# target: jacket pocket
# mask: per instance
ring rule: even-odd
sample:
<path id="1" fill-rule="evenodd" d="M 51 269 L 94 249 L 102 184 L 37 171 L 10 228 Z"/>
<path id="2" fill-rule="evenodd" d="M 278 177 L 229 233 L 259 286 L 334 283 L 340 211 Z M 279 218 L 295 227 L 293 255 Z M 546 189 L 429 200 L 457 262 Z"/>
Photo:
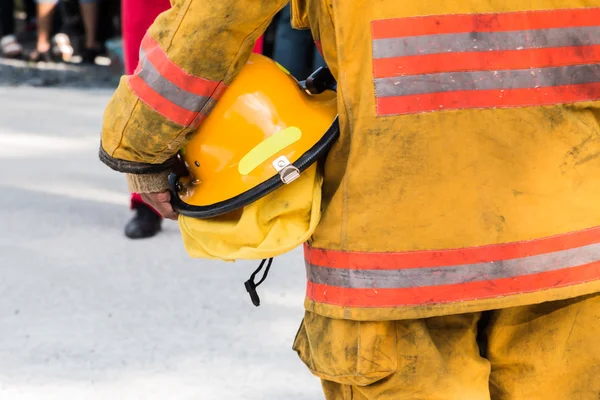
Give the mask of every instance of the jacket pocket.
<path id="1" fill-rule="evenodd" d="M 293 348 L 313 374 L 323 379 L 347 385 L 366 386 L 376 382 L 394 373 L 398 368 L 395 321 L 363 322 L 327 318 L 307 311 L 295 339 Z"/>

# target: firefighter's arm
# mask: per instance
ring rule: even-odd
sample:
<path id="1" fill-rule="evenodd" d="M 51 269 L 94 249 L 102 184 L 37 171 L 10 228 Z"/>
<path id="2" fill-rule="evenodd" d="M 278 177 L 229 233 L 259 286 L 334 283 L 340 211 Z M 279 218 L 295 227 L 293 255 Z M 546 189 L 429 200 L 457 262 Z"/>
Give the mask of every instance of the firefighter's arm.
<path id="1" fill-rule="evenodd" d="M 159 191 L 165 188 L 165 177 L 177 152 L 209 113 L 215 103 L 248 59 L 255 42 L 276 14 L 289 0 L 172 0 L 172 8 L 158 17 L 144 38 L 140 51 L 140 63 L 134 75 L 123 77 L 105 112 L 100 153 L 101 160 L 115 170 L 129 174 L 130 190 L 145 192 Z"/>

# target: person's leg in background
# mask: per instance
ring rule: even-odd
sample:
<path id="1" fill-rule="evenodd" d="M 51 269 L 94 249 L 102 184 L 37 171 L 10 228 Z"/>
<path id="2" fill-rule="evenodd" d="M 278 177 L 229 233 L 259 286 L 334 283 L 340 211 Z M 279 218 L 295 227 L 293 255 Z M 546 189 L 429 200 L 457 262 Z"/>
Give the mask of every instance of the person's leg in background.
<path id="1" fill-rule="evenodd" d="M 143 37 L 150 26 L 159 14 L 169 9 L 170 5 L 169 0 L 122 0 L 122 32 L 126 74 L 132 74 L 138 64 L 139 58 L 139 50 Z"/>
<path id="2" fill-rule="evenodd" d="M 82 63 L 93 64 L 96 57 L 100 54 L 101 49 L 97 40 L 98 8 L 98 2 L 95 0 L 80 0 L 81 13 L 85 32 L 85 42 L 82 54 Z"/>
<path id="3" fill-rule="evenodd" d="M 97 0 L 61 0 L 60 6 L 64 24 L 60 27 L 60 33 L 53 38 L 57 47 L 53 50 L 56 56 L 61 56 L 63 60 L 68 61 L 75 52 L 71 43 L 71 38 L 74 38 L 74 43 L 79 44 L 81 35 L 83 33 L 83 45 L 75 46 L 78 48 L 82 58 L 82 63 L 89 64 L 93 64 L 96 57 L 101 54 L 101 47 L 98 42 L 97 37 L 99 18 L 99 8 Z"/>
<path id="4" fill-rule="evenodd" d="M 47 62 L 54 61 L 69 61 L 73 53 L 73 48 L 70 41 L 69 35 L 65 33 L 65 27 L 70 26 L 68 15 L 65 11 L 68 0 L 37 0 L 37 42 L 36 49 L 29 56 L 30 61 L 36 62 L 41 61 Z M 60 8 L 60 12 L 56 11 Z"/>
<path id="5" fill-rule="evenodd" d="M 105 43 L 110 40 L 116 40 L 117 36 L 121 40 L 121 0 L 96 0 L 98 9 L 97 27 L 96 34 L 96 41 L 101 52 L 101 54 L 108 55 L 107 49 Z M 118 63 L 122 66 L 122 60 Z"/>
<path id="6" fill-rule="evenodd" d="M 15 13 L 14 0 L 0 0 L 0 37 L 2 37 L 15 34 Z"/>
<path id="7" fill-rule="evenodd" d="M 129 220 L 125 226 L 125 236 L 131 239 L 139 239 L 153 237 L 160 231 L 162 223 L 162 218 L 158 212 L 144 201 L 140 195 L 132 192 L 130 202 L 130 208 L 135 211 L 134 216 Z"/>
<path id="8" fill-rule="evenodd" d="M 14 4 L 14 0 L 0 0 L 0 54 L 2 57 L 13 58 L 22 57 L 23 50 L 15 35 Z"/>
<path id="9" fill-rule="evenodd" d="M 58 0 L 37 0 L 37 39 L 36 50 L 31 53 L 29 57 L 31 61 L 42 61 L 46 62 L 55 61 L 56 59 L 53 54 L 51 43 L 51 36 L 53 28 L 53 22 L 54 12 L 58 3 Z"/>
<path id="10" fill-rule="evenodd" d="M 61 26 L 55 31 L 59 32 L 54 37 L 54 42 L 56 46 L 54 52 L 65 61 L 70 61 L 75 52 L 74 45 L 80 42 L 79 38 L 84 36 L 85 32 L 82 21 L 81 12 L 78 0 L 61 0 L 59 4 L 59 8 L 61 20 Z"/>
<path id="11" fill-rule="evenodd" d="M 26 15 L 26 22 L 25 31 L 33 31 L 36 25 L 37 17 L 36 5 L 35 0 L 23 0 L 23 4 Z"/>
<path id="12" fill-rule="evenodd" d="M 159 14 L 170 8 L 170 4 L 169 0 L 122 0 L 122 32 L 124 52 L 125 73 L 129 75 L 133 73 L 139 61 L 139 50 L 143 37 L 150 26 Z M 135 216 L 125 225 L 125 235 L 131 239 L 146 238 L 156 235 L 161 230 L 162 219 L 157 211 L 144 202 L 139 194 L 133 193 L 131 196 L 131 209 L 135 211 Z"/>

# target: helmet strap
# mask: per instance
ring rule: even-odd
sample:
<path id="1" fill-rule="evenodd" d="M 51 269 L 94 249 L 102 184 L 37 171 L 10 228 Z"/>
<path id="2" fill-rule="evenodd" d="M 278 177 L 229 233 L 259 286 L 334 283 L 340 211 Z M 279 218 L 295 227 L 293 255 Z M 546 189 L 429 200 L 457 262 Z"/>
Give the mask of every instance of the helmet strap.
<path id="1" fill-rule="evenodd" d="M 258 268 L 254 271 L 250 277 L 250 279 L 245 282 L 246 289 L 250 296 L 252 302 L 256 307 L 260 306 L 260 299 L 256 290 L 257 287 L 265 281 L 269 272 L 270 268 L 272 264 L 273 258 L 263 260 Z M 261 279 L 256 283 L 255 282 L 256 275 L 261 271 L 266 262 L 267 264 L 265 271 Z"/>

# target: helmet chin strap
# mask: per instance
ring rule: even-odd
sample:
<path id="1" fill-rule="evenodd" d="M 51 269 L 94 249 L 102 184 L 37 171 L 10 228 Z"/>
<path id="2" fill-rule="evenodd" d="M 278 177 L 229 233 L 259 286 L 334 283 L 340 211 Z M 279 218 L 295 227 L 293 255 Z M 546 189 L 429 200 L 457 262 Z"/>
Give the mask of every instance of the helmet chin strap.
<path id="1" fill-rule="evenodd" d="M 250 277 L 250 279 L 245 282 L 246 289 L 250 296 L 252 302 L 256 307 L 260 306 L 260 299 L 256 290 L 257 287 L 263 283 L 266 279 L 272 264 L 273 258 L 263 260 L 258 268 L 254 271 Z M 254 281 L 256 276 L 262 269 L 265 264 L 267 261 L 267 265 L 262 277 L 256 284 Z"/>

